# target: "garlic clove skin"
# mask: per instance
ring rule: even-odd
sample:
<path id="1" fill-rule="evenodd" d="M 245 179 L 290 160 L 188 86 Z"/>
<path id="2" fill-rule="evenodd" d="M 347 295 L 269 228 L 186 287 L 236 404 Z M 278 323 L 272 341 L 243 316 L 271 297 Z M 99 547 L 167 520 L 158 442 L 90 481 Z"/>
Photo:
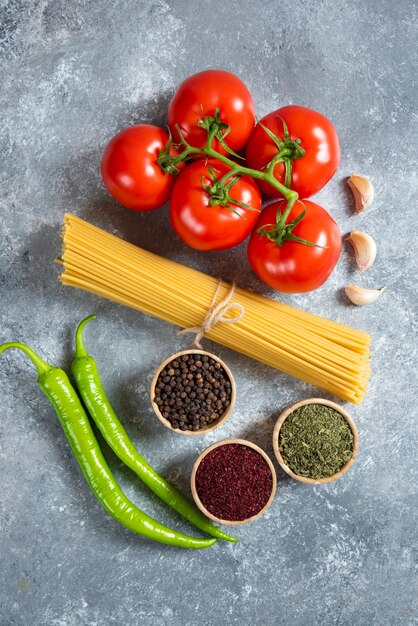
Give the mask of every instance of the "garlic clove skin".
<path id="1" fill-rule="evenodd" d="M 375 260 L 377 252 L 376 244 L 373 238 L 369 235 L 360 231 L 352 231 L 346 239 L 353 247 L 358 268 L 362 272 L 371 266 L 372 266 Z"/>
<path id="2" fill-rule="evenodd" d="M 374 198 L 374 189 L 370 180 L 360 175 L 352 174 L 347 182 L 353 194 L 355 202 L 355 212 L 358 213 L 362 212 L 370 206 Z"/>
<path id="3" fill-rule="evenodd" d="M 350 301 L 354 304 L 360 306 L 370 304 L 376 301 L 379 297 L 386 289 L 386 287 L 379 289 L 368 289 L 360 287 L 356 285 L 349 285 L 345 288 L 345 292 Z"/>

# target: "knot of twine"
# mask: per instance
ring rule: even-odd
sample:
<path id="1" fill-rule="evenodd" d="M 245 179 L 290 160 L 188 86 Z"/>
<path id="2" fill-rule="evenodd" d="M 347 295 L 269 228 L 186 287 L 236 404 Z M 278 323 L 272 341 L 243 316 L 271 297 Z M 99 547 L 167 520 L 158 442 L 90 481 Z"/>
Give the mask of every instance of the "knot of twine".
<path id="1" fill-rule="evenodd" d="M 220 322 L 225 323 L 235 323 L 241 320 L 244 314 L 244 308 L 240 303 L 230 302 L 235 292 L 235 283 L 232 283 L 231 287 L 226 297 L 216 305 L 216 301 L 221 285 L 221 281 L 219 279 L 216 290 L 203 322 L 201 326 L 190 327 L 179 331 L 177 334 L 181 335 L 189 333 L 196 333 L 195 339 L 189 347 L 203 348 L 200 342 L 204 335 Z M 232 317 L 226 317 L 226 314 L 233 309 L 238 309 L 237 313 Z"/>

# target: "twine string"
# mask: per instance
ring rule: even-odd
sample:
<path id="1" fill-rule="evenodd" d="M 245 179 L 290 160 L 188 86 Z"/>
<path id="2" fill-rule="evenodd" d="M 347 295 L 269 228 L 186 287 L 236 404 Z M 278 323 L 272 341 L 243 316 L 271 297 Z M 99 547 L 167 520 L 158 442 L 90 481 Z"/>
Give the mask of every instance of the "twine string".
<path id="1" fill-rule="evenodd" d="M 235 283 L 232 283 L 231 287 L 226 297 L 216 305 L 216 302 L 222 282 L 219 279 L 216 290 L 205 317 L 201 326 L 189 327 L 181 330 L 176 334 L 181 335 L 189 333 L 195 333 L 195 339 L 189 347 L 191 348 L 195 347 L 202 350 L 201 340 L 205 333 L 209 332 L 217 323 L 235 323 L 241 320 L 244 314 L 244 306 L 236 302 L 230 302 L 235 292 Z M 232 317 L 226 317 L 227 313 L 232 309 L 236 309 L 237 313 Z"/>

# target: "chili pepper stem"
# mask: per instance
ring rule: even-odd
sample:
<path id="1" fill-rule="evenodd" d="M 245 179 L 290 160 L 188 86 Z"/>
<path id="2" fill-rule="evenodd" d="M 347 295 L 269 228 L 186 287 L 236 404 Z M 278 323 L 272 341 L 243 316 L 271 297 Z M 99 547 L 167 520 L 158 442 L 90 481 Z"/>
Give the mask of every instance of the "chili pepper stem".
<path id="1" fill-rule="evenodd" d="M 76 332 L 75 337 L 76 349 L 76 353 L 77 357 L 84 357 L 89 356 L 84 346 L 83 341 L 82 335 L 84 327 L 88 322 L 96 319 L 96 314 L 91 314 L 82 320 L 78 326 Z"/>
<path id="2" fill-rule="evenodd" d="M 7 342 L 0 345 L 0 354 L 1 354 L 8 349 L 20 349 L 28 356 L 35 366 L 38 374 L 38 378 L 45 374 L 54 368 L 42 359 L 28 346 L 20 342 Z"/>

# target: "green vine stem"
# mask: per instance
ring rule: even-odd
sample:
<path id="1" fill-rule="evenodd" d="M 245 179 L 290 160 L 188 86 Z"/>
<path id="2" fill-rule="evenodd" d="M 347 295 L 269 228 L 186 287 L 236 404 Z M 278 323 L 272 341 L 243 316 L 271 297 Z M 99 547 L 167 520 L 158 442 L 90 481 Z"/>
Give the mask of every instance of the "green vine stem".
<path id="1" fill-rule="evenodd" d="M 222 154 L 213 148 L 213 143 L 216 138 L 230 154 L 240 158 L 225 144 L 225 138 L 230 129 L 226 124 L 220 121 L 220 113 L 218 108 L 213 117 L 207 116 L 199 123 L 200 127 L 206 130 L 208 134 L 206 143 L 204 147 L 194 147 L 187 142 L 179 126 L 175 127 L 180 138 L 180 144 L 176 147 L 183 146 L 182 152 L 177 155 L 169 154 L 173 141 L 170 133 L 169 144 L 160 152 L 158 163 L 163 171 L 173 174 L 179 173 L 179 165 L 196 155 L 205 156 L 223 163 L 232 169 L 227 176 L 222 178 L 222 182 L 235 176 L 239 177 L 247 174 L 252 178 L 264 181 L 279 191 L 286 201 L 286 208 L 278 220 L 277 227 L 285 228 L 286 232 L 276 240 L 277 245 L 282 245 L 286 239 L 296 239 L 291 234 L 291 230 L 297 222 L 293 221 L 291 225 L 286 225 L 286 221 L 292 208 L 298 200 L 298 193 L 276 179 L 273 173 L 275 165 L 281 161 L 285 163 L 286 184 L 290 184 L 291 163 L 292 153 L 294 158 L 300 158 L 305 154 L 299 140 L 291 141 L 292 146 L 290 148 L 277 140 L 277 144 L 280 149 L 264 170 L 257 170 L 249 168 L 233 160 L 229 156 Z M 312 244 L 299 239 L 300 243 Z M 299 220 L 304 217 L 304 211 Z M 264 236 L 267 232 L 260 232 Z"/>

